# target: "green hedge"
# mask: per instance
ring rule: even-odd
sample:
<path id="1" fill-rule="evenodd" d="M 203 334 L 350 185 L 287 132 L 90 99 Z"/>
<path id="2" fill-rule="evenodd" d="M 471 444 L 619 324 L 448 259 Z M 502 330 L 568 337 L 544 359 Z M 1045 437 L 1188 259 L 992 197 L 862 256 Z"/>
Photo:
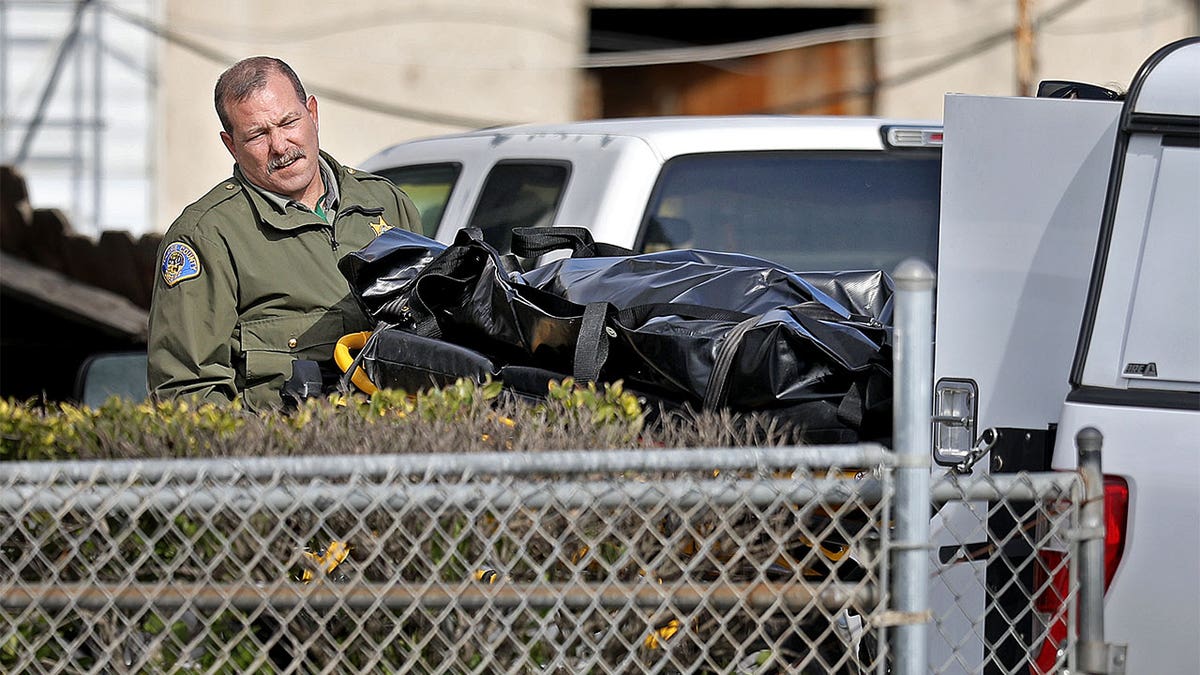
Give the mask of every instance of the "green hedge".
<path id="1" fill-rule="evenodd" d="M 797 434 L 776 427 L 766 418 L 725 414 L 652 411 L 618 384 L 579 386 L 569 379 L 551 384 L 546 399 L 534 401 L 506 394 L 499 382 L 474 383 L 463 379 L 448 387 L 408 395 L 401 391 L 381 391 L 371 395 L 335 395 L 322 399 L 311 399 L 298 409 L 287 413 L 252 414 L 235 404 L 223 406 L 186 400 L 133 402 L 114 398 L 97 408 L 81 406 L 0 400 L 0 460 L 85 459 L 358 454 L 508 451 L 755 445 L 772 445 L 797 442 Z"/>

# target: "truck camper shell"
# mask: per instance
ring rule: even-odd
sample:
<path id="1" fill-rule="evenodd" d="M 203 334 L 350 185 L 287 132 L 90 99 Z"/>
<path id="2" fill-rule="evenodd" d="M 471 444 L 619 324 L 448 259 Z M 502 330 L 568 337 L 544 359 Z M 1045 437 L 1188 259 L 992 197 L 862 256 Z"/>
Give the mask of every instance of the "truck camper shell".
<path id="1" fill-rule="evenodd" d="M 1200 195 L 1200 162 L 1200 37 L 1169 44 L 1150 57 L 1134 79 L 1122 111 L 1083 321 L 1070 378 L 1072 401 L 1135 404 L 1195 409 L 1199 400 L 1196 392 L 1200 377 L 1200 320 L 1196 303 L 1200 279 Z M 1154 315 L 1176 315 L 1174 330 L 1165 333 L 1152 329 Z M 1142 276 L 1135 288 L 1126 288 L 1136 267 Z M 1123 253 L 1141 248 L 1141 258 Z M 1125 341 L 1105 339 L 1105 335 L 1126 337 Z M 1128 320 L 1128 329 L 1118 326 Z"/>
<path id="2" fill-rule="evenodd" d="M 1200 672 L 1200 642 L 1195 639 L 1200 620 L 1200 442 L 1200 240 L 1200 38 L 1188 38 L 1164 47 L 1150 58 L 1135 77 L 1122 110 L 1080 333 L 1070 376 L 1070 391 L 1061 412 L 1052 463 L 1055 468 L 1074 469 L 1077 459 L 1072 440 L 1080 430 L 1092 426 L 1103 434 L 1103 466 L 1106 477 L 1106 499 L 1117 504 L 1107 512 L 1106 552 L 1111 558 L 1104 610 L 1106 641 L 1127 647 L 1125 673 Z"/>

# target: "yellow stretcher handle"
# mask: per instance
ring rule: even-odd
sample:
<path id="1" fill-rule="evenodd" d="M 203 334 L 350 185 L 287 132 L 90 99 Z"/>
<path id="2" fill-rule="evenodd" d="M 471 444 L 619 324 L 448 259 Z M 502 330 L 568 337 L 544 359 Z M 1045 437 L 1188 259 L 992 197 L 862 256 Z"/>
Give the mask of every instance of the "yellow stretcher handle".
<path id="1" fill-rule="evenodd" d="M 334 352 L 334 362 L 345 373 L 353 363 L 354 359 L 349 350 L 362 350 L 371 334 L 370 330 L 346 335 L 337 341 Z M 363 369 L 361 367 L 356 368 L 350 379 L 354 385 L 368 395 L 375 393 L 378 389 L 371 381 Z"/>

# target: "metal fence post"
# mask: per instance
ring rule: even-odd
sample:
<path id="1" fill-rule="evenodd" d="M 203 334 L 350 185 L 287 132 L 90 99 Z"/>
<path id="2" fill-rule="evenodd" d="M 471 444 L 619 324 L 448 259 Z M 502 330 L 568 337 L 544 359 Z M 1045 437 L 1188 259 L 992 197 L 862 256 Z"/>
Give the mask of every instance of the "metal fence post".
<path id="1" fill-rule="evenodd" d="M 908 258 L 895 269 L 894 374 L 894 443 L 897 456 L 892 588 L 893 605 L 898 617 L 893 646 L 897 675 L 918 675 L 927 672 L 927 630 L 929 619 L 929 585 L 930 565 L 927 551 L 929 544 L 932 387 L 932 336 L 934 273 L 925 262 Z"/>
<path id="2" fill-rule="evenodd" d="M 1105 568 L 1104 555 L 1105 538 L 1104 491 L 1101 457 L 1102 435 L 1095 427 L 1086 427 L 1077 433 L 1076 442 L 1085 493 L 1080 515 L 1082 535 L 1079 547 L 1079 566 L 1080 579 L 1078 602 L 1078 623 L 1079 635 L 1076 654 L 1079 671 L 1083 673 L 1108 673 L 1108 647 L 1105 643 L 1103 605 Z"/>

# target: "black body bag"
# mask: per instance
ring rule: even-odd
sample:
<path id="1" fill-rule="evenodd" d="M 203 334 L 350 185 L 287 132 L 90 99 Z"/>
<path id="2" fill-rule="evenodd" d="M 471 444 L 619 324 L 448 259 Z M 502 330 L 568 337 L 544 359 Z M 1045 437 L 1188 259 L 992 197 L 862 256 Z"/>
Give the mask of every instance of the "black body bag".
<path id="1" fill-rule="evenodd" d="M 623 380 L 627 388 L 665 405 L 765 413 L 802 428 L 811 442 L 837 443 L 888 439 L 891 427 L 891 279 L 881 271 L 796 273 L 754 256 L 694 250 L 678 250 L 635 255 L 624 249 L 592 241 L 586 229 L 556 227 L 514 229 L 513 253 L 531 258 L 564 247 L 574 255 L 524 271 L 515 255 L 501 255 L 474 230 L 462 230 L 450 247 L 403 230 L 388 230 L 363 249 L 345 257 L 339 265 L 361 305 L 378 326 L 357 359 L 375 385 L 412 391 L 466 377 L 482 380 L 486 375 L 502 380 L 510 390 L 534 397 L 545 396 L 547 381 L 570 376 L 581 382 Z"/>

